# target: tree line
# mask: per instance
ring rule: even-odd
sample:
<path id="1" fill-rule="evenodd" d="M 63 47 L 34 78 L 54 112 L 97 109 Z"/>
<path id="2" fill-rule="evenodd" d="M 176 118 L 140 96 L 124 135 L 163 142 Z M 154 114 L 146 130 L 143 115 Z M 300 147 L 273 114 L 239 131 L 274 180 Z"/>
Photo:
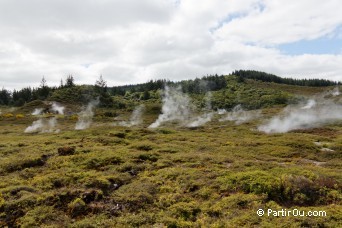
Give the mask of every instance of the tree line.
<path id="1" fill-rule="evenodd" d="M 28 87 L 18 90 L 9 91 L 4 88 L 0 89 L 0 105 L 21 106 L 34 100 L 44 100 L 51 99 L 63 102 L 87 102 L 95 97 L 99 97 L 102 105 L 106 107 L 112 107 L 113 103 L 112 96 L 123 96 L 129 93 L 142 93 L 141 99 L 146 100 L 150 99 L 152 91 L 162 90 L 166 85 L 173 86 L 181 86 L 184 93 L 201 94 L 211 91 L 216 91 L 227 88 L 227 77 L 223 75 L 210 75 L 199 78 L 175 82 L 165 79 L 151 80 L 145 83 L 108 87 L 106 82 L 101 75 L 94 85 L 82 86 L 75 84 L 73 75 L 68 75 L 63 83 L 62 79 L 59 86 L 48 86 L 44 77 L 42 78 L 39 88 L 34 88 Z M 291 85 L 320 87 L 323 86 L 333 86 L 341 83 L 322 79 L 302 79 L 284 78 L 268 73 L 251 70 L 239 70 L 231 73 L 236 76 L 238 82 L 242 83 L 247 79 L 259 80 L 265 82 L 271 82 Z"/>
<path id="2" fill-rule="evenodd" d="M 167 85 L 172 86 L 181 86 L 184 93 L 193 93 L 197 94 L 204 93 L 208 91 L 216 91 L 227 87 L 227 82 L 226 77 L 223 75 L 220 76 L 216 75 L 211 75 L 200 78 L 193 79 L 187 80 L 183 80 L 179 82 L 175 82 L 165 79 L 151 80 L 145 83 L 132 85 L 116 86 L 109 89 L 112 96 L 113 95 L 124 95 L 128 92 L 133 93 L 137 92 L 141 92 L 146 93 L 150 91 L 161 90 Z"/>
<path id="3" fill-rule="evenodd" d="M 77 97 L 80 91 L 84 92 L 85 89 L 80 90 L 80 86 L 75 84 L 73 75 L 69 75 L 66 77 L 65 84 L 62 79 L 59 86 L 48 86 L 45 77 L 43 77 L 38 88 L 25 87 L 19 90 L 14 89 L 12 92 L 4 88 L 0 89 L 0 105 L 15 106 L 21 106 L 29 102 L 36 100 L 46 100 L 50 98 L 58 97 L 59 94 L 70 94 L 72 95 L 71 99 Z M 107 97 L 107 85 L 105 79 L 104 81 L 101 75 L 100 78 L 96 81 L 94 86 L 90 86 L 90 91 L 92 97 L 100 97 L 100 99 L 105 100 L 109 95 Z M 63 101 L 63 97 L 61 97 L 61 101 Z M 64 100 L 69 101 L 65 98 Z M 73 99 L 77 102 L 78 100 Z M 58 99 L 55 100 L 58 101 Z"/>
<path id="4" fill-rule="evenodd" d="M 273 83 L 292 85 L 302 86 L 319 87 L 332 86 L 337 85 L 342 83 L 340 82 L 336 82 L 324 79 L 302 79 L 284 78 L 271 74 L 263 72 L 251 70 L 237 70 L 239 71 L 234 71 L 232 74 L 237 76 L 240 83 L 248 79 L 259 80 L 265 82 L 275 82 Z"/>

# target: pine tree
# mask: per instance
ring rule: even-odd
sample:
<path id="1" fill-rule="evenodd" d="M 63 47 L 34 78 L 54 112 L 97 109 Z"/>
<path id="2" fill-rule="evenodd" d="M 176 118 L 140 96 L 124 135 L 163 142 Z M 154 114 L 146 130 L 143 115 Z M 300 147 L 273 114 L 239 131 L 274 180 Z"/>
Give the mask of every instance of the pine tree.
<path id="1" fill-rule="evenodd" d="M 68 75 L 66 80 L 65 87 L 66 87 L 70 88 L 75 86 L 74 81 L 74 77 L 72 75 Z"/>

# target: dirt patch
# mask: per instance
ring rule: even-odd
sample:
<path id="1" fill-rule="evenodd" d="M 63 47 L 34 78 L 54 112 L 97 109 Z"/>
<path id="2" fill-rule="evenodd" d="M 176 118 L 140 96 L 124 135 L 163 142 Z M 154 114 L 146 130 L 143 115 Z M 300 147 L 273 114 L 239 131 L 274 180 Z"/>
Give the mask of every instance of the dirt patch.
<path id="1" fill-rule="evenodd" d="M 63 156 L 74 155 L 75 153 L 75 147 L 60 147 L 62 148 L 58 148 L 58 152 L 59 156 Z"/>

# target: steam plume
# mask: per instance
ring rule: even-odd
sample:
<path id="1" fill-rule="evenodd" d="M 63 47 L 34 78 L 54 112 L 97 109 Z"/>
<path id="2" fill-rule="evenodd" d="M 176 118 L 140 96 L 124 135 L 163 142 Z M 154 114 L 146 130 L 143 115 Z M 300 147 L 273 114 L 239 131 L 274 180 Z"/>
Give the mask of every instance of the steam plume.
<path id="1" fill-rule="evenodd" d="M 53 102 L 52 105 L 51 109 L 53 109 L 51 110 L 61 115 L 64 115 L 64 111 L 65 107 L 59 105 L 55 102 Z"/>
<path id="2" fill-rule="evenodd" d="M 40 119 L 36 121 L 33 122 L 31 126 L 27 127 L 24 132 L 27 133 L 37 132 L 44 133 L 59 132 L 59 131 L 60 130 L 56 129 L 57 121 L 56 117 L 52 117 L 54 118 L 46 119 Z"/>
<path id="3" fill-rule="evenodd" d="M 219 121 L 232 121 L 236 123 L 234 124 L 241 124 L 248 121 L 258 118 L 261 114 L 260 110 L 256 111 L 245 111 L 240 104 L 233 108 L 231 112 L 228 112 L 226 116 L 220 119 Z"/>
<path id="4" fill-rule="evenodd" d="M 191 122 L 187 124 L 187 127 L 197 127 L 202 126 L 208 122 L 210 122 L 212 119 L 214 115 L 214 114 L 211 109 L 212 108 L 211 103 L 212 96 L 211 92 L 208 92 L 205 97 L 204 99 L 205 101 L 205 110 L 204 108 L 205 113 L 199 116 L 198 116 L 191 120 Z"/>
<path id="5" fill-rule="evenodd" d="M 340 94 L 339 87 L 337 87 L 332 91 L 332 95 L 335 96 L 339 96 Z"/>
<path id="6" fill-rule="evenodd" d="M 314 105 L 308 105 L 314 103 L 309 100 L 307 104 L 303 107 L 299 105 L 297 106 L 289 106 L 283 110 L 281 114 L 274 117 L 267 123 L 258 127 L 258 130 L 262 131 L 266 133 L 284 133 L 292 130 L 299 129 L 304 129 L 308 128 L 317 127 L 324 124 L 342 119 L 342 105 L 333 102 L 328 100 L 315 101 Z"/>
<path id="7" fill-rule="evenodd" d="M 43 109 L 44 108 L 38 108 L 34 109 L 34 111 L 30 114 L 33 115 L 40 115 L 42 113 Z"/>
<path id="8" fill-rule="evenodd" d="M 145 108 L 144 104 L 137 106 L 134 110 L 131 116 L 129 121 L 122 121 L 117 124 L 120 126 L 125 126 L 129 127 L 138 125 L 142 123 L 142 115 Z"/>
<path id="9" fill-rule="evenodd" d="M 197 127 L 202 126 L 208 122 L 210 122 L 212 120 L 214 113 L 212 112 L 208 113 L 205 113 L 199 116 L 198 116 L 188 124 L 187 123 L 187 127 Z"/>
<path id="10" fill-rule="evenodd" d="M 92 122 L 92 119 L 94 115 L 93 109 L 99 104 L 99 98 L 88 103 L 87 107 L 82 111 L 79 113 L 78 114 L 78 120 L 75 127 L 76 130 L 83 130 L 89 128 Z"/>
<path id="11" fill-rule="evenodd" d="M 162 114 L 159 115 L 157 120 L 148 127 L 151 128 L 157 128 L 163 123 L 171 121 L 178 121 L 182 123 L 189 119 L 190 113 L 190 99 L 187 94 L 182 93 L 181 88 L 182 87 L 179 87 L 175 88 L 166 86 L 164 91 L 164 95 L 162 100 L 163 104 L 162 109 Z"/>
<path id="12" fill-rule="evenodd" d="M 307 104 L 303 107 L 301 108 L 304 109 L 310 109 L 314 107 L 315 105 L 316 107 L 316 101 L 312 99 L 308 100 Z"/>
<path id="13" fill-rule="evenodd" d="M 217 112 L 217 114 L 222 115 L 227 113 L 228 112 L 224 109 L 218 109 Z"/>

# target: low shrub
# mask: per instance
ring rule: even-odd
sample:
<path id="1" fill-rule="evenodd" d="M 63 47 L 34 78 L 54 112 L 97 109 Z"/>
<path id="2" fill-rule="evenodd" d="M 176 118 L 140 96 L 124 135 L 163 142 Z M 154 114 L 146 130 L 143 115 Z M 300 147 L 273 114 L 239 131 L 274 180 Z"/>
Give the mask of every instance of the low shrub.
<path id="1" fill-rule="evenodd" d="M 141 154 L 136 157 L 136 158 L 138 162 L 141 161 L 147 161 L 156 162 L 158 159 L 158 155 L 152 154 Z"/>
<path id="2" fill-rule="evenodd" d="M 1 115 L 5 118 L 11 118 L 15 116 L 11 113 L 8 113 Z"/>
<path id="3" fill-rule="evenodd" d="M 98 169 L 102 167 L 104 167 L 110 165 L 118 165 L 122 163 L 123 162 L 121 158 L 117 157 L 113 156 L 115 157 L 109 157 L 99 158 L 97 157 L 91 158 L 85 161 L 85 167 L 89 169 Z"/>
<path id="4" fill-rule="evenodd" d="M 196 221 L 197 216 L 198 216 L 201 211 L 201 210 L 198 204 L 194 202 L 181 202 L 173 205 L 170 208 L 171 213 L 177 218 L 182 219 L 186 221 Z"/>
<path id="5" fill-rule="evenodd" d="M 46 156 L 43 156 L 39 157 L 27 158 L 22 160 L 18 160 L 15 162 L 11 162 L 3 166 L 3 170 L 7 172 L 13 172 L 22 170 L 26 168 L 38 167 L 41 166 L 45 165 L 47 158 Z"/>
<path id="6" fill-rule="evenodd" d="M 21 119 L 25 117 L 23 114 L 17 114 L 16 117 L 16 119 Z"/>
<path id="7" fill-rule="evenodd" d="M 53 207 L 49 206 L 38 206 L 33 209 L 34 210 L 29 210 L 24 216 L 19 219 L 19 224 L 20 222 L 21 227 L 41 227 L 42 224 L 47 224 L 58 221 L 59 223 L 63 223 L 63 215 L 60 214 L 56 211 L 55 211 Z"/>
<path id="8" fill-rule="evenodd" d="M 68 214 L 72 215 L 70 216 L 72 217 L 76 217 L 82 215 L 84 215 L 86 213 L 87 209 L 86 203 L 80 198 L 76 198 L 75 200 L 68 204 Z"/>
<path id="9" fill-rule="evenodd" d="M 133 182 L 123 186 L 117 190 L 115 196 L 114 195 L 114 200 L 120 204 L 123 204 L 129 211 L 134 212 L 140 211 L 140 210 L 153 203 L 155 199 L 155 195 L 157 192 L 157 186 L 153 183 L 148 180 L 149 179 L 144 179 L 137 182 Z"/>
<path id="10" fill-rule="evenodd" d="M 237 173 L 229 176 L 224 179 L 225 189 L 231 192 L 240 191 L 247 193 L 262 194 L 266 194 L 268 200 L 272 200 L 280 204 L 305 206 L 322 205 L 337 201 L 339 197 L 335 190 L 337 190 L 341 188 L 340 184 L 335 180 L 331 178 L 321 177 L 316 177 L 310 178 L 300 175 L 285 175 L 278 177 L 263 171 L 251 171 L 247 172 Z"/>
<path id="11" fill-rule="evenodd" d="M 144 151 L 148 151 L 153 150 L 153 146 L 151 144 L 147 143 L 140 143 L 142 144 L 137 144 L 132 147 L 136 148 L 137 150 Z"/>

